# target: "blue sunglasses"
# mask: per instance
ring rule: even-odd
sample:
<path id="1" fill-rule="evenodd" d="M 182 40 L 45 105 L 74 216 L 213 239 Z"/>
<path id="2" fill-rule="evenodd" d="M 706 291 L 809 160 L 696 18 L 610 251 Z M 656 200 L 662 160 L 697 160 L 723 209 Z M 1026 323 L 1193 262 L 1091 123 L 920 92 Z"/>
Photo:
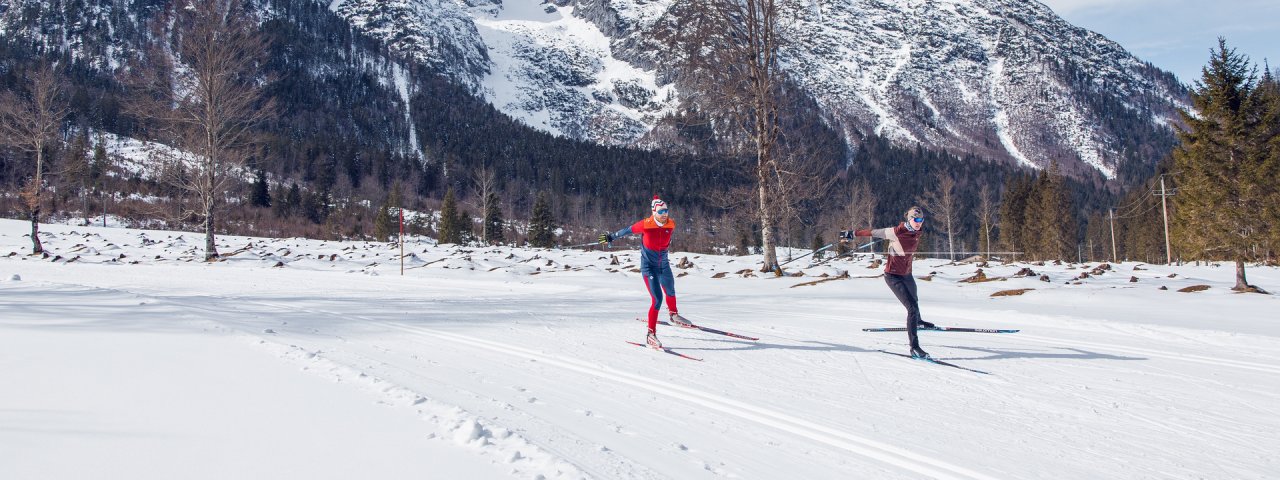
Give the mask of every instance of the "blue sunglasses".
<path id="1" fill-rule="evenodd" d="M 668 214 L 669 209 L 661 209 L 656 211 L 656 213 L 660 215 L 664 215 Z"/>
<path id="2" fill-rule="evenodd" d="M 910 219 L 914 222 L 919 223 L 925 222 L 923 217 L 914 217 Z"/>

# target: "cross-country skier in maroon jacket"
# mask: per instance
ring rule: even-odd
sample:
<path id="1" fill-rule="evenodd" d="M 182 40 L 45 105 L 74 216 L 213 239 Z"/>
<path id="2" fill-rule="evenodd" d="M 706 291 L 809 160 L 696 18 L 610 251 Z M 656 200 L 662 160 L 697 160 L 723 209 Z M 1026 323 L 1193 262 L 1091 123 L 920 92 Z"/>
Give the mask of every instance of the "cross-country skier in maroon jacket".
<path id="1" fill-rule="evenodd" d="M 888 260 L 885 270 L 885 281 L 896 296 L 907 310 L 907 327 L 911 355 L 915 358 L 931 358 L 918 344 L 917 328 L 933 329 L 936 325 L 922 320 L 918 303 L 917 287 L 912 272 L 913 255 L 917 247 L 925 216 L 919 206 L 913 206 L 906 212 L 904 221 L 894 227 L 841 232 L 841 241 L 846 242 L 858 237 L 872 237 L 888 240 Z"/>

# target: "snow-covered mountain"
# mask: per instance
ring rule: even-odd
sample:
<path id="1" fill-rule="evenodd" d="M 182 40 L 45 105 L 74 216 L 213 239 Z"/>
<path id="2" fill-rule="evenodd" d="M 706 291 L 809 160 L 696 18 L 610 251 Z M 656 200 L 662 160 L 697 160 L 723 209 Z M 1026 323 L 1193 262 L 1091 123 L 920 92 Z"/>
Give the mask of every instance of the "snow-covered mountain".
<path id="1" fill-rule="evenodd" d="M 504 3 L 500 0 L 335 0 L 329 8 L 352 23 L 358 29 L 385 42 L 393 51 L 443 71 L 456 81 L 473 89 L 506 113 L 535 128 L 563 136 L 609 144 L 629 144 L 642 136 L 677 105 L 674 85 L 659 85 L 654 72 L 614 56 L 611 45 L 615 41 L 571 4 L 541 4 L 532 0 Z"/>
<path id="2" fill-rule="evenodd" d="M 877 134 L 903 144 L 970 153 L 1041 167 L 1057 159 L 1071 172 L 1086 166 L 1114 178 L 1127 125 L 1115 125 L 1117 113 L 1163 128 L 1175 120 L 1177 107 L 1185 107 L 1185 91 L 1173 76 L 1142 61 L 1101 35 L 1073 26 L 1039 2 L 1022 0 L 803 0 L 787 11 L 784 58 L 787 75 L 822 107 L 825 120 L 854 145 L 866 134 Z M 503 111 L 536 128 L 565 136 L 613 144 L 637 144 L 680 104 L 680 88 L 669 81 L 675 68 L 655 39 L 670 23 L 674 0 L 573 0 L 505 2 L 498 0 L 336 0 L 330 7 L 360 29 L 427 63 L 443 66 L 456 81 L 473 87 Z"/>
<path id="3" fill-rule="evenodd" d="M 1124 160 L 1153 164 L 1168 146 L 1152 147 L 1151 131 L 1166 136 L 1179 108 L 1185 106 L 1186 89 L 1170 74 L 1144 62 L 1102 36 L 1068 24 L 1040 2 L 1022 0 L 790 0 L 795 7 L 786 9 L 783 60 L 789 80 L 818 105 L 820 119 L 845 139 L 852 153 L 867 135 L 878 135 L 898 143 L 1040 167 L 1056 159 L 1069 174 L 1096 171 L 1113 178 Z M 526 125 L 557 135 L 605 144 L 684 149 L 661 134 L 672 115 L 688 108 L 694 87 L 675 83 L 679 66 L 659 41 L 677 13 L 673 0 L 261 0 L 254 2 L 264 20 L 326 29 L 325 38 L 349 37 L 311 12 L 318 10 L 377 44 L 354 47 L 334 43 L 319 62 L 337 58 L 346 65 L 309 63 L 299 70 L 322 80 L 335 72 L 367 71 L 387 92 L 389 127 L 369 126 L 370 131 L 388 131 L 394 150 L 419 155 L 421 146 L 409 104 L 423 82 L 410 71 L 439 72 Z M 164 9 L 162 0 L 126 2 L 95 0 L 55 7 L 33 0 L 0 0 L 0 34 L 36 51 L 61 51 L 90 68 L 120 74 L 127 59 L 140 55 L 149 35 L 147 20 Z M 333 48 L 367 48 L 365 52 L 332 52 Z M 291 64 L 292 58 L 275 58 L 276 63 Z"/>

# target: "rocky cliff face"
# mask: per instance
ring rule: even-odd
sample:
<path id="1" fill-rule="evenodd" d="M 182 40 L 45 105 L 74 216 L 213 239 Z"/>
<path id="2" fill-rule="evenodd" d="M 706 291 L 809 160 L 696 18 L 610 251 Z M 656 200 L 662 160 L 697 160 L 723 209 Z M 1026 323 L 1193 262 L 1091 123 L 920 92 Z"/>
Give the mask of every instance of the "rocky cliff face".
<path id="1" fill-rule="evenodd" d="M 1138 59 L 1107 38 L 1069 24 L 1039 2 L 1020 0 L 807 0 L 786 12 L 784 59 L 786 74 L 822 107 L 825 119 L 855 145 L 863 134 L 875 133 L 901 144 L 972 153 L 1041 168 L 1056 159 L 1070 172 L 1089 168 L 1114 177 L 1125 127 L 1112 121 L 1117 112 L 1106 107 L 1118 105 L 1134 120 L 1167 127 L 1176 117 L 1176 108 L 1185 106 L 1185 92 L 1172 76 Z M 454 6 L 467 12 L 476 26 L 475 35 L 455 38 L 460 45 L 483 45 L 489 55 L 488 73 L 478 74 L 455 65 L 452 70 L 460 81 L 478 84 L 482 93 L 504 111 L 541 130 L 604 143 L 629 144 L 641 141 L 667 114 L 680 106 L 679 88 L 670 82 L 674 65 L 664 64 L 656 38 L 672 14 L 673 0 L 583 0 L 540 3 L 475 1 Z"/>

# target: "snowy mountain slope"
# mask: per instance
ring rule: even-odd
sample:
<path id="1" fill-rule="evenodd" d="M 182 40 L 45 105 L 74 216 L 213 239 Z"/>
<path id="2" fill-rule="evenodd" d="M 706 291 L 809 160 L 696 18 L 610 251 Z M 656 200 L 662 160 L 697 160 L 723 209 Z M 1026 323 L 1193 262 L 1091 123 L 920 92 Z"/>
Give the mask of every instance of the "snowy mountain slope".
<path id="1" fill-rule="evenodd" d="M 560 135 L 603 143 L 629 142 L 642 136 L 663 116 L 674 111 L 677 96 L 673 85 L 658 86 L 654 72 L 640 69 L 613 56 L 609 38 L 587 21 L 575 16 L 573 7 L 514 2 L 473 10 L 480 35 L 494 60 L 492 73 L 482 79 L 484 95 L 503 111 L 534 127 Z"/>
<path id="2" fill-rule="evenodd" d="M 383 0 L 375 2 L 356 0 L 324 0 L 330 10 L 349 21 L 363 32 L 383 41 L 391 50 L 422 64 L 457 73 L 453 78 L 472 87 L 476 86 L 475 79 L 489 71 L 489 59 L 485 47 L 478 37 L 476 26 L 459 0 Z"/>
<path id="3" fill-rule="evenodd" d="M 784 55 L 787 74 L 823 107 L 825 116 L 855 146 L 863 134 L 875 133 L 905 144 L 1004 158 L 1040 168 L 1057 159 L 1071 171 L 1090 169 L 1114 178 L 1121 140 L 1096 96 L 1119 105 L 1141 121 L 1166 126 L 1176 120 L 1175 108 L 1188 107 L 1182 87 L 1169 75 L 1146 64 L 1102 36 L 1068 24 L 1040 2 L 1005 0 L 926 0 L 895 2 L 872 0 L 809 0 L 787 14 Z M 630 144 L 641 140 L 679 100 L 669 82 L 675 65 L 653 38 L 670 25 L 671 1 L 603 0 L 492 3 L 478 0 L 467 10 L 478 27 L 449 41 L 487 51 L 489 75 L 467 65 L 447 69 L 467 85 L 484 84 L 483 92 L 498 108 L 536 128 L 565 136 L 607 143 Z M 352 16 L 356 28 L 385 29 L 383 25 L 371 26 Z M 403 31 L 416 32 L 422 25 L 401 25 Z"/>
<path id="4" fill-rule="evenodd" d="M 854 115 L 883 135 L 965 150 L 965 143 L 976 145 L 994 131 L 1005 151 L 1018 160 L 1043 165 L 1055 150 L 1064 150 L 1111 177 L 1115 173 L 1107 160 L 1116 158 L 1096 113 L 1086 109 L 1081 96 L 1092 93 L 1072 85 L 1067 65 L 1088 76 L 1102 94 L 1125 99 L 1133 109 L 1154 108 L 1157 115 L 1172 118 L 1174 105 L 1184 106 L 1180 97 L 1135 58 L 1113 42 L 1065 22 L 1040 3 L 993 0 L 897 2 L 895 8 L 886 8 L 877 2 L 829 2 L 803 17 L 797 30 L 800 35 L 819 38 L 835 50 L 828 53 L 814 49 L 792 49 L 796 68 L 810 73 L 801 76 L 824 103 L 852 106 Z M 839 24 L 863 35 L 840 37 L 826 26 Z M 857 59 L 849 65 L 831 61 L 838 58 Z"/>
<path id="5" fill-rule="evenodd" d="M 75 478 L 70 459 L 133 478 L 161 478 L 166 470 L 133 470 L 141 462 L 182 463 L 191 478 L 217 478 L 198 467 L 229 463 L 247 469 L 288 472 L 293 460 L 324 447 L 313 438 L 349 439 L 299 470 L 311 478 L 346 478 L 363 461 L 373 471 L 475 478 L 1029 478 L 1267 478 L 1277 465 L 1261 446 L 1279 441 L 1280 419 L 1269 412 L 1280 383 L 1280 330 L 1269 319 L 1276 297 L 1232 294 L 1232 266 L 1166 267 L 1125 263 L 1081 280 L 1085 265 L 990 265 L 984 273 L 1007 280 L 965 285 L 976 266 L 935 260 L 916 261 L 925 318 L 940 324 L 1023 329 L 1012 336 L 922 332 L 923 346 L 941 359 L 993 373 L 985 376 L 879 353 L 905 350 L 905 335 L 861 333 L 860 328 L 900 325 L 903 312 L 866 258 L 803 269 L 805 277 L 772 279 L 734 274 L 752 263 L 748 258 L 688 255 L 692 268 L 676 269 L 681 312 L 697 322 L 761 337 L 756 343 L 660 326 L 665 344 L 706 360 L 695 363 L 624 344 L 642 337 L 644 325 L 634 320 L 647 305 L 630 247 L 604 252 L 461 247 L 411 239 L 405 277 L 399 276 L 398 249 L 386 244 L 221 236 L 228 259 L 213 265 L 200 262 L 197 234 L 48 225 L 41 230 L 51 257 L 0 256 L 0 359 L 2 380 L 23 396 L 0 395 L 0 425 L 38 428 L 0 428 L 0 452 L 24 452 L 0 462 L 0 478 Z M 25 222 L 1 220 L 0 255 L 27 249 Z M 1280 284 L 1280 270 L 1256 267 L 1249 275 L 1261 286 Z M 267 437 L 279 453 L 265 456 L 235 445 Z M 453 462 L 424 471 L 420 459 L 443 453 Z M 1024 266 L 1051 277 L 1049 282 L 1010 276 Z M 110 445 L 128 445 L 135 455 L 99 456 Z M 1033 287 L 1023 296 L 991 298 L 991 292 Z M 845 271 L 851 277 L 808 286 L 800 284 Z M 1175 291 L 1199 283 L 1211 288 L 1195 294 Z M 400 418 L 395 436 L 377 433 Z M 102 431 L 167 435 L 104 436 Z M 237 427 L 213 430 L 212 420 Z"/>

